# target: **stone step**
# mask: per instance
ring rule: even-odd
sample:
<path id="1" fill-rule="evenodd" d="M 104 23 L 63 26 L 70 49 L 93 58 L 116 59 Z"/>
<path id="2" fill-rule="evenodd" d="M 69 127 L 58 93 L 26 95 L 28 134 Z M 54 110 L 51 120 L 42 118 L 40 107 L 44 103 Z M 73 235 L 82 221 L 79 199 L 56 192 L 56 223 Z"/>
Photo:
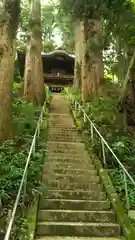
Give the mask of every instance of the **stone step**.
<path id="1" fill-rule="evenodd" d="M 77 134 L 79 133 L 72 130 L 70 132 L 68 128 L 66 131 L 62 131 L 64 130 L 62 129 L 57 128 L 57 130 L 49 130 L 49 135 L 56 135 L 70 137 L 68 136 L 77 137 L 81 139 L 79 134 Z"/>
<path id="2" fill-rule="evenodd" d="M 64 126 L 68 125 L 70 127 L 68 128 L 72 128 L 76 129 L 75 123 L 74 122 L 71 116 L 71 115 L 66 114 L 66 115 L 53 114 L 49 114 L 49 118 L 48 120 L 49 124 L 53 124 L 51 123 L 55 124 L 53 125 L 58 124 Z"/>
<path id="3" fill-rule="evenodd" d="M 125 240 L 125 238 L 123 237 L 101 237 L 103 238 L 99 237 L 78 237 L 70 236 L 72 237 L 68 236 L 61 236 L 63 237 L 59 236 L 53 236 L 55 237 L 51 236 L 52 237 L 48 236 L 43 236 L 43 237 L 41 236 L 40 238 L 40 236 L 35 239 L 37 240 Z"/>
<path id="4" fill-rule="evenodd" d="M 83 142 L 82 138 L 81 140 L 80 137 L 72 136 L 73 135 L 69 136 L 65 136 L 64 134 L 62 135 L 55 134 L 51 133 L 49 133 L 48 138 L 49 141 L 57 141 L 62 142 L 60 141 L 67 142 L 67 141 L 76 143 L 80 142 L 78 143 Z"/>
<path id="5" fill-rule="evenodd" d="M 39 206 L 40 210 L 43 209 L 56 209 L 79 210 L 97 210 L 109 210 L 110 208 L 110 202 L 106 200 L 105 201 L 101 201 L 83 200 L 79 200 L 61 199 L 46 199 L 41 197 L 40 201 L 39 202 Z"/>
<path id="6" fill-rule="evenodd" d="M 51 132 L 58 133 L 56 132 L 65 133 L 68 135 L 71 134 L 79 135 L 80 136 L 76 128 L 77 127 L 67 127 L 69 128 L 63 126 L 65 125 L 62 125 L 61 129 L 60 127 L 56 127 L 51 125 L 50 127 L 49 125 L 49 134 Z M 55 126 L 55 123 L 54 124 Z"/>
<path id="7" fill-rule="evenodd" d="M 64 168 L 52 168 L 48 169 L 44 167 L 44 169 L 43 173 L 45 174 L 51 172 L 61 174 L 81 174 L 79 175 L 83 174 L 82 175 L 90 173 L 88 174 L 92 175 L 97 176 L 97 171 L 95 170 L 81 169 L 77 169 L 73 168 L 75 169 L 71 168 L 73 169 L 68 168 L 70 169 Z"/>
<path id="8" fill-rule="evenodd" d="M 61 106 L 57 106 L 57 108 L 55 105 L 55 108 L 50 109 L 50 115 L 51 113 L 55 114 L 53 113 L 60 114 L 70 114 L 70 110 L 65 107 L 64 109 L 64 107 L 62 108 Z"/>
<path id="9" fill-rule="evenodd" d="M 59 125 L 65 128 L 68 126 L 69 129 L 73 129 L 76 130 L 75 124 L 74 123 L 72 119 L 72 118 L 67 115 L 50 115 L 49 120 L 49 126 L 53 126 L 54 127 Z"/>
<path id="10" fill-rule="evenodd" d="M 115 223 L 115 213 L 112 211 L 97 211 L 71 210 L 54 210 L 50 209 L 48 210 L 40 210 L 38 214 L 38 220 L 39 222 L 44 221 L 55 221 L 70 222 L 72 219 L 72 222 L 96 222 L 103 223 L 108 222 Z"/>
<path id="11" fill-rule="evenodd" d="M 65 142 L 49 141 L 48 141 L 47 145 L 48 149 L 52 149 L 52 148 L 57 150 L 58 149 L 62 149 L 66 151 L 66 152 L 70 152 L 71 150 L 71 153 L 74 149 L 74 152 L 78 153 L 79 149 L 80 151 L 84 151 L 87 152 L 85 147 L 84 143 L 77 143 L 67 142 L 69 141 Z"/>
<path id="12" fill-rule="evenodd" d="M 79 189 L 88 190 L 97 191 L 101 191 L 102 188 L 100 184 L 96 183 L 91 183 L 93 182 L 88 183 L 82 182 L 78 183 L 74 182 L 76 183 L 71 182 L 73 183 L 67 183 L 67 181 L 50 180 L 49 180 L 48 183 L 48 187 L 50 187 L 50 189 L 57 189 L 64 190 L 62 189 L 69 190 Z"/>
<path id="13" fill-rule="evenodd" d="M 55 147 L 52 143 L 52 148 L 50 145 L 47 149 L 47 150 L 49 154 L 52 153 L 50 154 L 54 153 L 52 154 L 56 153 L 54 154 L 58 153 L 62 153 L 63 155 L 68 154 L 70 155 L 71 153 L 71 155 L 78 154 L 83 158 L 83 157 L 88 156 L 88 155 L 87 151 L 86 151 L 79 146 L 74 148 L 73 147 L 71 148 L 67 148 L 66 146 L 60 147 L 58 146 L 57 148 L 57 144 Z M 75 143 L 74 143 L 75 145 L 77 144 Z"/>
<path id="14" fill-rule="evenodd" d="M 49 126 L 49 131 L 58 132 L 63 132 L 61 133 L 66 132 L 66 133 L 70 132 L 74 134 L 80 134 L 77 128 L 76 128 L 73 122 L 72 122 L 73 124 L 71 124 L 71 120 L 70 122 L 70 126 L 69 123 L 67 128 L 67 123 L 62 123 L 62 120 L 60 123 L 59 121 L 57 122 L 52 120 L 48 122 Z M 62 127 L 57 127 L 60 126 Z"/>
<path id="15" fill-rule="evenodd" d="M 68 153 L 68 152 L 63 154 L 63 153 L 58 152 L 56 153 L 48 152 L 48 158 L 59 158 L 64 160 L 67 159 L 71 159 L 73 161 L 77 160 L 84 161 L 89 161 L 90 163 L 90 158 L 87 152 L 84 153 L 84 152 L 81 154 L 77 153 L 71 154 L 73 153 Z"/>
<path id="16" fill-rule="evenodd" d="M 57 121 L 61 119 L 62 121 L 67 120 L 65 121 L 69 121 L 69 120 L 73 122 L 73 121 L 70 115 L 68 114 L 70 113 L 64 113 L 62 114 L 54 112 L 55 113 L 51 112 L 50 113 L 49 115 L 50 119 L 55 119 L 55 121 Z"/>
<path id="17" fill-rule="evenodd" d="M 59 129 L 63 129 L 71 131 L 78 131 L 75 126 L 73 122 L 72 121 L 70 122 L 66 122 L 64 123 L 63 121 L 59 121 L 58 119 L 57 123 L 55 120 L 50 120 L 49 123 L 49 130 L 55 128 Z"/>
<path id="18" fill-rule="evenodd" d="M 91 223 L 73 222 L 51 222 L 46 221 L 37 223 L 36 235 L 41 236 L 84 236 L 89 236 L 94 237 L 92 236 L 103 237 L 109 237 L 120 236 L 120 228 L 118 224 L 112 223 Z"/>
<path id="19" fill-rule="evenodd" d="M 59 174 L 49 173 L 51 174 L 47 173 L 49 174 L 43 174 L 42 177 L 42 181 L 49 181 L 50 179 L 53 180 L 58 180 L 64 182 L 76 182 L 93 183 L 91 182 L 95 183 L 99 183 L 99 176 L 87 175 L 79 175 L 63 174 Z"/>
<path id="20" fill-rule="evenodd" d="M 71 155 L 71 156 L 66 155 L 66 156 L 64 155 L 63 157 L 63 154 L 56 154 L 58 155 L 53 154 L 49 154 L 47 158 L 48 158 L 48 161 L 53 161 L 63 163 L 63 162 L 66 163 L 64 162 L 71 163 L 75 163 L 79 165 L 83 163 L 84 163 L 92 164 L 92 162 L 89 157 L 86 157 L 86 159 L 79 158 L 80 155 L 76 155 L 75 157 Z"/>
<path id="21" fill-rule="evenodd" d="M 44 164 L 44 168 L 47 169 L 60 168 L 69 170 L 67 169 L 77 169 L 78 166 L 79 168 L 85 170 L 89 169 L 90 170 L 94 170 L 95 168 L 93 164 L 87 164 L 83 163 L 79 164 L 79 167 L 78 164 L 75 162 L 71 163 L 65 162 L 60 163 L 62 162 L 48 161 Z"/>
<path id="22" fill-rule="evenodd" d="M 70 135 L 75 136 L 79 136 L 80 138 L 80 135 L 77 130 L 73 129 L 65 128 L 55 128 L 51 126 L 49 128 L 49 133 L 52 134 L 62 134 L 60 135 L 65 134 L 68 136 Z"/>
<path id="23" fill-rule="evenodd" d="M 70 190 L 71 191 L 63 190 L 49 190 L 47 191 L 49 192 L 45 193 L 45 197 L 43 198 L 51 198 L 56 199 L 54 198 L 61 199 L 68 199 L 73 200 L 77 199 L 84 200 L 98 200 L 96 201 L 105 200 L 106 198 L 106 194 L 105 192 L 91 191 L 84 191 L 80 189 L 72 191 Z"/>
<path id="24" fill-rule="evenodd" d="M 56 136 L 56 134 L 60 135 L 64 135 L 65 134 L 67 136 L 71 136 L 69 135 L 73 136 L 77 136 L 80 137 L 80 134 L 76 131 L 72 129 L 66 128 L 59 128 L 53 129 L 51 126 L 51 130 L 49 127 L 49 133 L 50 135 L 55 134 Z"/>

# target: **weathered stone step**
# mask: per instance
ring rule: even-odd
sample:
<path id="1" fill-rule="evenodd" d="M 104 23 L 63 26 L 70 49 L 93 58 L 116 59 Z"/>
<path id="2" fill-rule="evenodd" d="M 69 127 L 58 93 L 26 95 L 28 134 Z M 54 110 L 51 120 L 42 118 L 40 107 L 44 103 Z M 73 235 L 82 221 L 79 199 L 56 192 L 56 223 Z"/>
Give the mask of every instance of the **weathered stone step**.
<path id="1" fill-rule="evenodd" d="M 106 200 L 105 201 L 101 201 L 83 200 L 79 200 L 61 199 L 49 199 L 41 198 L 39 202 L 39 208 L 42 209 L 56 209 L 79 210 L 97 210 L 109 210 L 110 208 L 110 202 Z"/>
<path id="2" fill-rule="evenodd" d="M 55 128 L 51 126 L 50 126 L 49 130 L 49 134 L 62 134 L 60 135 L 66 134 L 66 136 L 71 136 L 69 135 L 76 136 L 80 137 L 80 134 L 76 131 L 78 130 L 66 128 Z"/>
<path id="3" fill-rule="evenodd" d="M 91 223 L 73 222 L 50 222 L 46 221 L 48 222 L 41 222 L 37 224 L 36 234 L 40 236 L 83 236 L 98 236 L 103 237 L 120 236 L 120 228 L 118 224 L 112 223 Z"/>
<path id="4" fill-rule="evenodd" d="M 74 138 L 72 137 L 76 138 L 74 137 L 79 138 L 80 138 L 81 141 L 81 139 L 80 135 L 76 132 L 70 131 L 67 129 L 67 131 L 64 131 L 57 129 L 57 131 L 55 130 L 56 131 L 53 130 L 49 131 L 49 136 L 56 135 L 64 137 L 68 137 L 66 138 L 70 137 Z"/>
<path id="5" fill-rule="evenodd" d="M 52 141 L 48 141 L 47 145 L 49 150 L 50 147 L 50 149 L 53 148 L 57 150 L 58 149 L 64 149 L 67 153 L 68 151 L 71 152 L 69 151 L 73 152 L 74 149 L 74 152 L 79 153 L 78 151 L 81 150 L 79 151 L 83 151 L 87 152 L 85 147 L 84 143 L 82 143 L 76 142 L 78 143 L 71 142 L 67 142 L 69 141 L 65 142 L 61 141 L 62 142 Z"/>
<path id="6" fill-rule="evenodd" d="M 50 114 L 49 117 L 49 126 L 50 124 L 53 125 L 57 125 L 57 124 L 65 127 L 68 126 L 70 128 L 74 128 L 75 130 L 75 125 L 71 116 L 65 115 L 60 115 L 56 114 L 58 115 L 54 114 L 56 115 Z"/>
<path id="7" fill-rule="evenodd" d="M 78 183 L 74 182 L 76 183 L 71 182 L 73 183 L 68 183 L 65 181 L 51 180 L 49 181 L 48 182 L 48 183 L 51 189 L 62 189 L 60 190 L 64 189 L 66 190 L 81 189 L 86 190 L 101 191 L 102 188 L 100 184 L 96 183 L 90 183 L 92 182 L 88 183 L 82 182 Z"/>
<path id="8" fill-rule="evenodd" d="M 80 155 L 75 155 L 75 157 L 71 155 L 72 156 L 66 155 L 66 156 L 64 155 L 63 157 L 63 154 L 56 154 L 58 155 L 54 154 L 49 154 L 47 158 L 48 158 L 48 161 L 52 161 L 59 162 L 64 163 L 62 162 L 66 163 L 64 162 L 70 163 L 74 163 L 78 164 L 79 167 L 79 164 L 83 163 L 92 164 L 92 162 L 89 158 L 89 157 L 84 158 L 86 159 L 79 158 Z"/>
<path id="9" fill-rule="evenodd" d="M 62 102 L 60 107 L 60 104 L 59 106 L 55 106 L 53 109 L 53 106 L 50 110 L 50 114 L 52 113 L 55 114 L 53 113 L 60 114 L 70 114 L 70 110 L 65 106 L 62 106 Z"/>
<path id="10" fill-rule="evenodd" d="M 79 167 L 78 165 L 76 162 L 71 163 L 70 161 L 70 163 L 66 162 L 61 162 L 63 163 L 59 162 L 52 161 L 48 161 L 44 164 L 44 168 L 47 169 L 60 168 L 69 170 L 67 169 L 77 169 L 78 167 L 81 169 L 85 170 L 89 169 L 90 170 L 94 170 L 95 168 L 93 164 L 88 164 L 90 165 L 83 163 L 79 164 Z"/>
<path id="11" fill-rule="evenodd" d="M 49 129 L 49 134 L 52 135 L 52 134 L 56 135 L 56 134 L 60 135 L 64 135 L 65 134 L 67 136 L 75 136 L 73 137 L 77 136 L 75 137 L 80 137 L 80 135 L 76 130 L 75 132 L 72 128 L 71 130 L 67 129 L 60 128 L 54 129 L 50 128 L 52 129 Z"/>
<path id="12" fill-rule="evenodd" d="M 49 113 L 49 120 L 48 120 L 50 125 L 50 123 L 53 123 L 54 125 L 57 124 L 64 126 L 68 125 L 70 129 L 71 128 L 74 128 L 75 130 L 75 125 L 73 120 L 71 116 L 71 115 L 66 114 L 66 115 L 55 114 L 51 113 L 50 115 Z"/>
<path id="13" fill-rule="evenodd" d="M 54 236 L 49 237 L 51 236 L 46 236 L 42 237 L 42 235 L 40 238 L 40 236 L 35 239 L 37 240 L 125 240 L 125 238 L 123 237 L 101 237 L 103 238 L 99 237 L 82 237 L 66 236 L 61 236 L 63 237 L 59 236 L 56 236 L 52 237 Z"/>
<path id="14" fill-rule="evenodd" d="M 87 200 L 99 200 L 97 201 L 101 200 L 105 200 L 106 198 L 106 194 L 105 192 L 91 191 L 84 191 L 80 189 L 71 191 L 70 189 L 70 191 L 64 190 L 48 190 L 47 194 L 46 192 L 45 194 L 45 198 L 51 198 L 56 199 L 54 198 L 61 199 L 69 199 L 76 200 L 74 199 Z"/>
<path id="15" fill-rule="evenodd" d="M 49 116 L 51 120 L 51 118 L 53 118 L 57 119 L 58 118 L 62 118 L 63 121 L 63 117 L 67 119 L 65 120 L 69 120 L 70 119 L 71 121 L 71 115 L 70 117 L 69 113 L 62 113 L 64 114 L 50 112 Z"/>
<path id="16" fill-rule="evenodd" d="M 54 210 L 50 209 L 48 210 L 40 210 L 38 214 L 38 220 L 39 222 L 44 221 L 60 221 L 64 222 L 64 221 L 68 222 L 72 220 L 72 222 L 96 222 L 94 223 L 98 222 L 100 223 L 101 222 L 103 223 L 108 222 L 115 223 L 115 213 L 112 211 L 97 211 L 71 210 Z"/>
<path id="17" fill-rule="evenodd" d="M 70 142 L 78 143 L 83 142 L 82 138 L 81 140 L 80 137 L 70 135 L 72 136 L 67 136 L 63 134 L 64 135 L 60 134 L 62 135 L 57 134 L 49 133 L 48 138 L 49 141 L 57 141 L 61 142 L 61 141 L 65 142 L 69 141 Z"/>
<path id="18" fill-rule="evenodd" d="M 91 176 L 85 175 L 79 175 L 63 174 L 59 174 L 49 173 L 51 174 L 47 173 L 49 174 L 43 174 L 42 179 L 42 181 L 49 181 L 50 179 L 53 180 L 58 180 L 64 182 L 79 182 L 77 183 L 81 182 L 88 183 L 92 182 L 95 183 L 99 183 L 99 177 L 97 176 L 89 175 Z"/>
<path id="19" fill-rule="evenodd" d="M 74 132 L 79 134 L 79 132 L 75 125 L 73 124 L 75 123 L 71 124 L 72 123 L 69 124 L 65 123 L 67 124 L 61 123 L 58 122 L 60 121 L 56 122 L 55 120 L 51 120 L 50 122 L 49 120 L 49 131 L 52 131 L 56 129 L 56 131 L 62 131 L 60 130 L 68 132 L 66 131 L 69 131 L 74 133 Z"/>
<path id="20" fill-rule="evenodd" d="M 72 134 L 79 135 L 80 137 L 80 135 L 75 127 L 67 127 L 69 128 L 63 126 L 65 125 L 62 125 L 62 127 L 63 128 L 52 126 L 53 125 L 49 126 L 49 134 L 51 132 L 58 133 L 56 132 L 65 133 L 68 135 Z"/>
<path id="21" fill-rule="evenodd" d="M 44 169 L 43 173 L 46 173 L 44 174 L 51 172 L 63 174 L 82 174 L 82 175 L 90 173 L 88 174 L 96 176 L 95 175 L 97 176 L 97 171 L 95 170 L 81 169 L 72 169 L 74 168 L 70 169 L 69 167 L 69 169 L 65 168 L 52 168 L 48 169 L 44 167 Z"/>
<path id="22" fill-rule="evenodd" d="M 61 122 L 59 121 L 56 122 L 54 119 L 54 121 L 52 120 L 50 121 L 49 122 L 49 129 L 53 128 L 62 129 L 68 130 L 71 131 L 78 131 L 75 126 L 73 122 L 72 121 L 70 122 L 62 123 L 62 120 Z"/>
<path id="23" fill-rule="evenodd" d="M 63 154 L 63 153 L 58 152 L 56 153 L 48 152 L 48 158 L 59 158 L 64 160 L 67 159 L 71 159 L 73 161 L 79 160 L 83 162 L 84 161 L 89 161 L 90 163 L 90 158 L 87 152 L 82 154 L 77 153 L 71 154 L 73 153 L 68 153 L 68 152 Z"/>
<path id="24" fill-rule="evenodd" d="M 72 155 L 76 154 L 80 154 L 80 158 L 81 156 L 82 158 L 86 156 L 88 156 L 88 155 L 87 151 L 86 151 L 79 146 L 74 148 L 72 147 L 73 148 L 68 148 L 65 146 L 61 147 L 57 147 L 57 145 L 55 146 L 52 145 L 52 148 L 50 145 L 47 150 L 49 154 L 52 153 L 56 153 L 54 154 L 59 153 L 63 153 L 63 155 L 68 154 L 68 152 L 70 156 L 70 154 Z M 75 143 L 74 143 L 75 145 L 77 144 Z"/>

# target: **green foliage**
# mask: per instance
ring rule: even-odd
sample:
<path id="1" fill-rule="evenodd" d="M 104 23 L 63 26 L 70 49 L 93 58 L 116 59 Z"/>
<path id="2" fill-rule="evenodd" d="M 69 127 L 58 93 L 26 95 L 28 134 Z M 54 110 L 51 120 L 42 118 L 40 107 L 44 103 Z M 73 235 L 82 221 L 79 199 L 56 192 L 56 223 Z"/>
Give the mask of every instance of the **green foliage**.
<path id="1" fill-rule="evenodd" d="M 55 16 L 56 28 L 58 28 L 61 35 L 62 44 L 61 48 L 72 53 L 74 52 L 75 40 L 75 34 L 74 27 L 75 29 L 74 22 L 73 23 L 72 19 L 71 15 L 66 13 L 59 7 L 57 12 Z"/>
<path id="2" fill-rule="evenodd" d="M 51 51 L 56 48 L 53 40 L 54 34 L 55 24 L 54 19 L 55 21 L 55 10 L 56 4 L 55 4 L 52 2 L 49 3 L 44 5 L 44 3 L 41 7 L 41 21 L 42 33 L 43 49 L 47 52 Z M 20 26 L 18 30 L 17 40 L 18 38 L 17 45 L 17 49 L 24 51 L 26 50 L 26 46 L 28 39 L 29 35 L 29 31 L 31 27 L 31 25 L 34 20 L 33 19 L 31 23 L 30 16 L 30 6 L 27 0 L 26 0 L 22 2 L 21 7 L 22 11 L 21 12 Z"/>
<path id="3" fill-rule="evenodd" d="M 127 201 L 126 203 L 125 189 L 125 185 L 123 173 L 121 170 L 116 168 L 112 171 L 110 171 L 111 178 L 114 185 L 117 193 L 119 194 L 121 201 L 123 201 L 123 202 L 126 207 Z M 133 186 L 129 180 L 127 179 L 128 192 L 129 198 L 129 202 L 132 209 L 135 209 L 135 190 Z M 135 180 L 135 176 L 133 174 L 133 176 Z"/>
<path id="4" fill-rule="evenodd" d="M 87 103 L 84 107 L 87 114 L 94 123 L 97 128 L 113 150 L 116 155 L 130 173 L 135 180 L 135 158 L 134 160 L 135 152 L 135 139 L 134 134 L 125 129 L 122 116 L 119 112 L 119 107 L 117 85 L 112 91 L 112 85 L 110 85 L 111 91 L 110 93 L 109 89 L 109 84 L 108 87 L 108 91 L 101 97 L 96 98 L 91 102 Z M 120 195 L 121 198 L 126 205 L 125 192 L 125 188 L 122 174 L 120 171 L 118 164 L 110 152 L 106 147 L 105 151 L 108 169 L 114 169 L 110 173 L 112 177 L 112 180 L 115 186 L 117 191 Z M 93 150 L 102 161 L 102 156 L 101 143 L 99 138 L 94 131 L 94 135 Z M 82 113 L 79 113 L 75 116 L 80 119 L 83 132 L 87 135 L 87 139 L 91 141 L 90 132 L 90 125 L 88 121 L 83 124 L 83 117 Z M 131 208 L 135 208 L 135 191 L 133 186 L 129 180 L 128 185 Z M 78 101 L 81 99 L 81 95 L 74 89 L 69 89 L 69 95 L 73 99 Z M 88 145 L 89 148 L 89 142 Z"/>
<path id="5" fill-rule="evenodd" d="M 26 0 L 25 0 L 21 2 L 21 12 L 19 25 L 17 37 L 17 49 L 21 51 L 22 51 L 26 50 L 26 46 L 28 38 L 29 32 L 29 26 L 30 10 L 30 6 L 28 1 Z"/>
<path id="6" fill-rule="evenodd" d="M 42 108 L 34 106 L 32 103 L 22 102 L 16 101 L 18 102 L 13 103 L 13 112 L 14 116 L 13 117 L 13 124 L 14 126 L 15 132 L 18 136 L 21 132 L 21 134 L 25 134 L 25 133 L 29 132 L 29 134 L 33 134 L 35 130 L 36 125 L 36 121 L 39 114 Z"/>
<path id="7" fill-rule="evenodd" d="M 0 184 L 1 188 L 0 193 L 0 199 L 2 200 L 3 210 L 0 215 L 0 226 L 4 229 L 5 225 L 4 225 L 7 213 L 7 210 L 12 209 L 19 187 L 22 177 L 28 155 L 28 152 L 30 148 L 32 140 L 32 136 L 33 136 L 36 128 L 37 120 L 39 116 L 41 109 L 40 107 L 34 106 L 25 102 L 19 101 L 15 98 L 13 105 L 13 114 L 14 136 L 14 141 L 9 141 L 3 142 L 0 147 Z M 27 184 L 27 188 L 25 202 L 27 207 L 35 197 L 35 196 L 41 192 L 40 180 L 41 174 L 41 168 L 44 161 L 45 156 L 46 140 L 46 136 L 45 131 L 43 126 L 41 126 L 40 138 L 38 142 L 38 146 L 36 148 L 36 152 L 35 156 L 31 158 L 28 170 Z M 21 201 L 20 206 L 21 208 Z"/>
<path id="8" fill-rule="evenodd" d="M 0 193 L 0 197 L 2 197 L 3 201 L 8 199 L 12 199 L 12 198 L 18 189 L 26 161 L 26 160 L 31 142 L 32 138 L 32 136 L 34 133 L 36 125 L 36 115 L 39 115 L 39 109 L 35 109 L 37 108 L 31 105 L 33 104 L 27 104 L 22 102 L 18 102 L 14 104 L 13 103 L 14 121 L 13 119 L 14 124 L 15 136 L 15 141 L 7 141 L 3 143 L 0 147 L 0 153 L 1 151 L 0 158 L 0 186 L 2 186 L 2 190 Z M 41 154 L 37 154 L 31 163 L 30 172 L 30 178 L 33 174 L 33 173 L 39 170 L 38 162 L 40 158 Z M 36 162 L 37 166 L 34 166 Z M 36 178 L 36 173 L 35 176 Z"/>
<path id="9" fill-rule="evenodd" d="M 47 42 L 52 40 L 54 27 L 55 27 L 54 22 L 55 18 L 54 20 L 54 15 L 55 7 L 53 3 L 48 3 L 50 4 L 42 5 L 41 13 L 43 14 L 41 14 L 42 30 L 42 35 L 44 44 L 46 44 L 46 40 Z"/>
<path id="10" fill-rule="evenodd" d="M 56 45 L 53 40 L 49 40 L 51 41 L 45 41 L 43 44 L 43 51 L 47 53 L 54 51 L 56 49 Z"/>

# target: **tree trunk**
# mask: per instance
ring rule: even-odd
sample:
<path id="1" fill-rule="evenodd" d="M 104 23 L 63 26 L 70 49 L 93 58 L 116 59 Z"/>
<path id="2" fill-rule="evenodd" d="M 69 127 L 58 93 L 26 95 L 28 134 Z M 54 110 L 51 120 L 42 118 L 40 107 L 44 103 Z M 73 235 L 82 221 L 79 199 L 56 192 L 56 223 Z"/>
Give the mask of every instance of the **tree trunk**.
<path id="1" fill-rule="evenodd" d="M 27 51 L 25 63 L 24 84 L 24 98 L 28 101 L 41 105 L 43 104 L 45 97 L 44 79 L 43 72 L 43 66 L 41 53 L 42 49 L 41 30 L 41 9 L 40 0 L 33 0 L 31 4 L 32 9 L 31 20 L 31 33 L 27 49 Z"/>
<path id="2" fill-rule="evenodd" d="M 78 20 L 77 22 L 76 20 L 75 33 L 75 60 L 74 77 L 74 87 L 78 89 L 81 85 L 81 71 L 82 57 L 82 53 L 83 37 L 83 32 L 82 23 Z"/>
<path id="3" fill-rule="evenodd" d="M 14 66 L 15 54 L 15 40 L 14 40 L 16 33 L 18 23 L 18 19 L 20 11 L 20 1 L 13 0 L 12 3 L 8 0 L 7 0 L 3 2 L 0 14 L 1 19 L 0 20 L 0 141 L 2 141 L 7 140 L 12 138 L 12 83 Z M 15 14 L 15 10 L 16 8 L 17 12 Z"/>
<path id="4" fill-rule="evenodd" d="M 135 62 L 135 49 L 134 52 L 129 64 L 127 72 L 125 78 L 123 82 L 122 88 L 122 92 L 120 102 L 122 103 L 127 96 L 128 95 L 129 85 L 128 87 L 129 80 L 130 80 L 135 77 L 131 75 L 135 75 L 133 73 L 133 69 Z"/>
<path id="5" fill-rule="evenodd" d="M 100 22 L 99 20 L 93 20 L 93 19 L 84 23 L 84 33 L 83 48 L 82 67 L 82 82 L 83 80 L 82 89 L 82 95 L 83 101 L 87 101 L 91 100 L 94 96 L 100 94 L 102 88 L 104 76 L 104 70 L 102 58 L 101 43 L 102 39 L 101 35 Z"/>

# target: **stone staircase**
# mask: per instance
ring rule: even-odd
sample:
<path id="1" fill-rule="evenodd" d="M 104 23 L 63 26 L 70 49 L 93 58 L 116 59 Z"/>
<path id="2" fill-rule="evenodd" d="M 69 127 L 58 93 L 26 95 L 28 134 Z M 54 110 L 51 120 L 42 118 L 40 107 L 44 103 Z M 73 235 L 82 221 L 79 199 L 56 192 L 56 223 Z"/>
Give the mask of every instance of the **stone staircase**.
<path id="1" fill-rule="evenodd" d="M 41 198 L 40 196 L 37 218 L 37 222 L 35 235 L 35 239 L 39 240 L 63 239 L 86 239 L 86 237 L 97 237 L 93 239 L 117 239 L 121 234 L 121 230 L 119 224 L 117 223 L 115 214 L 108 200 L 105 192 L 96 170 L 88 154 L 82 141 L 81 137 L 77 131 L 72 118 L 68 104 L 63 95 L 57 93 L 53 94 L 50 112 L 50 122 L 48 141 L 48 160 L 45 162 L 43 170 L 42 181 L 47 189 Z"/>

